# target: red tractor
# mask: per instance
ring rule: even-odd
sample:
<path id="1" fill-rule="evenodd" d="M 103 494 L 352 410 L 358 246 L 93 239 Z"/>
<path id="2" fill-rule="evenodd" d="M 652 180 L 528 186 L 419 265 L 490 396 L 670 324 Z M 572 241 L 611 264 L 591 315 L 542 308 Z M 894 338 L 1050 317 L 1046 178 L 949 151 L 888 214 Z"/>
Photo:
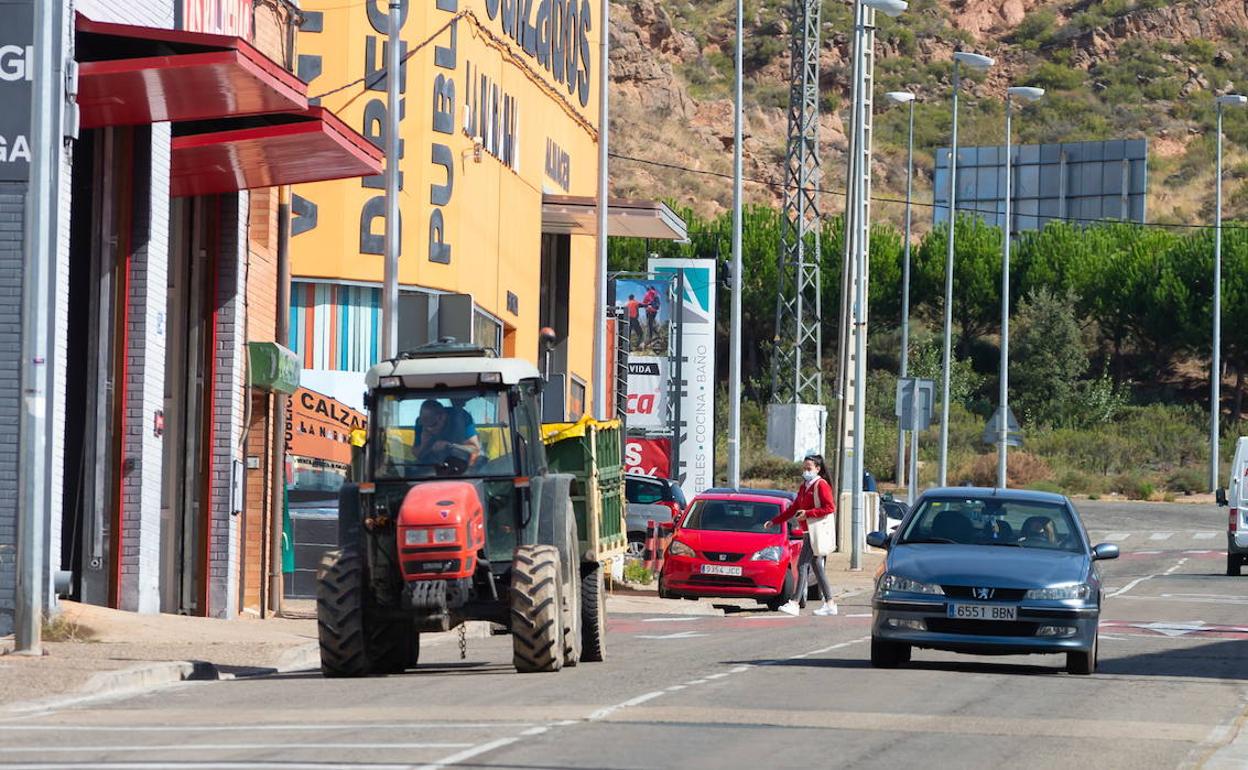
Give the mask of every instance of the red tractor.
<path id="1" fill-rule="evenodd" d="M 603 659 L 605 625 L 602 564 L 585 544 L 597 536 L 597 521 L 577 521 L 573 490 L 584 491 L 576 475 L 550 472 L 543 440 L 540 397 L 544 382 L 535 366 L 523 360 L 494 358 L 481 348 L 445 342 L 423 347 L 373 367 L 367 375 L 368 430 L 356 474 L 362 481 L 343 485 L 339 502 L 339 549 L 325 553 L 319 575 L 317 600 L 322 670 L 327 677 L 353 677 L 401 672 L 417 663 L 421 632 L 447 631 L 468 620 L 485 620 L 508 628 L 513 636 L 513 663 L 519 672 L 558 671 L 562 666 Z"/>

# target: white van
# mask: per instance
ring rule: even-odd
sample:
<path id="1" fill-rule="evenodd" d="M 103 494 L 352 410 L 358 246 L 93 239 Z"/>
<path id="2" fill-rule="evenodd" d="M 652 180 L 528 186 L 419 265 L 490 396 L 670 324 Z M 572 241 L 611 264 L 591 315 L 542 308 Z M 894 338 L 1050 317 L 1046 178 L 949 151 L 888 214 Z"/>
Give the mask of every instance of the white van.
<path id="1" fill-rule="evenodd" d="M 1217 501 L 1220 506 L 1229 506 L 1227 537 L 1227 567 L 1226 572 L 1228 576 L 1238 576 L 1242 574 L 1241 570 L 1248 558 L 1248 437 L 1240 437 L 1237 441 L 1228 481 L 1228 487 L 1217 489 Z"/>

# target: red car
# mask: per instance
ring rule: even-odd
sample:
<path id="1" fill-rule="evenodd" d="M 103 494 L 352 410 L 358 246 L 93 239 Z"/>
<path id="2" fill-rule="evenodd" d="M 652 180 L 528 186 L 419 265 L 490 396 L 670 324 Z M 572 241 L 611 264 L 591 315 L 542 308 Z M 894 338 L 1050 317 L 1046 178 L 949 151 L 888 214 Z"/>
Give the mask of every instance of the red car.
<path id="1" fill-rule="evenodd" d="M 753 598 L 774 610 L 789 600 L 795 588 L 797 563 L 801 547 L 801 531 L 790 529 L 789 522 L 769 529 L 767 522 L 782 513 L 794 497 L 793 493 L 751 489 L 710 489 L 696 496 L 678 526 L 667 550 L 659 578 L 659 595 L 663 598 Z"/>

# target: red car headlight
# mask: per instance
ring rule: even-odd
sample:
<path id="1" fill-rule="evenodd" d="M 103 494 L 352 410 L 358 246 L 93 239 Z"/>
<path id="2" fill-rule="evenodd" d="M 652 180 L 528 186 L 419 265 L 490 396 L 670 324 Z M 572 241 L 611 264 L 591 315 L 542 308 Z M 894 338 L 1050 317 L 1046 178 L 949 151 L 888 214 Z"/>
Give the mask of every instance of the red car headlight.
<path id="1" fill-rule="evenodd" d="M 750 558 L 751 561 L 764 561 L 776 563 L 780 562 L 783 556 L 783 547 L 778 545 L 763 548 L 755 553 Z"/>
<path id="2" fill-rule="evenodd" d="M 668 551 L 668 555 L 675 556 L 694 557 L 695 553 L 693 549 L 679 540 L 673 540 L 669 546 Z"/>

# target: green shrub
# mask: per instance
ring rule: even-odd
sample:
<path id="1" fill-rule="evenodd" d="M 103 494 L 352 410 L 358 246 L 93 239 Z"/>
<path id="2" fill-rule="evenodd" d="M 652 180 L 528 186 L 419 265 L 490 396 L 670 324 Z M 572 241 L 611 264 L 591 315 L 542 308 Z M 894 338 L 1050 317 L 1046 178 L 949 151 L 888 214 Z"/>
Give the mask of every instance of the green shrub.
<path id="1" fill-rule="evenodd" d="M 1190 495 L 1194 493 L 1205 491 L 1207 480 L 1202 472 L 1192 468 L 1181 468 L 1170 474 L 1165 483 L 1165 488 L 1170 491 Z"/>
<path id="2" fill-rule="evenodd" d="M 1024 78 L 1024 83 L 1054 91 L 1069 90 L 1074 90 L 1081 87 L 1086 83 L 1087 74 L 1073 67 L 1051 62 L 1044 62 Z"/>
<path id="3" fill-rule="evenodd" d="M 1025 16 L 1023 20 L 1016 29 L 1014 35 L 1014 41 L 1025 50 L 1034 50 L 1051 41 L 1056 30 L 1056 13 L 1048 8 L 1035 10 Z"/>
<path id="4" fill-rule="evenodd" d="M 652 582 L 654 578 L 653 572 L 638 561 L 630 561 L 625 563 L 623 573 L 625 582 L 646 585 Z"/>
<path id="5" fill-rule="evenodd" d="M 1132 500 L 1146 500 L 1152 497 L 1155 491 L 1153 484 L 1147 479 L 1135 473 L 1122 473 L 1113 481 L 1113 491 L 1123 495 Z"/>

